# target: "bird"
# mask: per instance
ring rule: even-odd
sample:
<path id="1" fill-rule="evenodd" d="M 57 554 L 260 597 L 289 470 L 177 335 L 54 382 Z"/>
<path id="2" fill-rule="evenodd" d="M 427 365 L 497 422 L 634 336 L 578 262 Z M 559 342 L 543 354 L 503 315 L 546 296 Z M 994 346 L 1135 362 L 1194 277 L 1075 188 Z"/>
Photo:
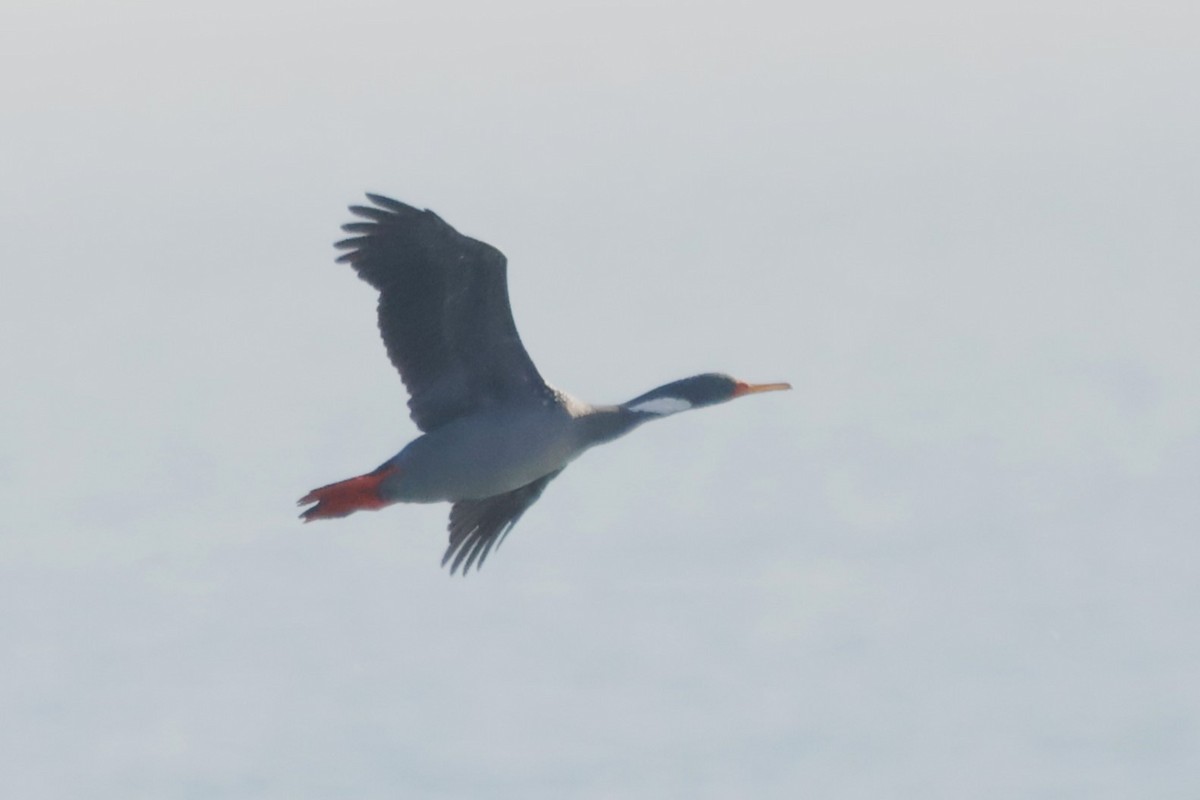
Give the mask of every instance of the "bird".
<path id="1" fill-rule="evenodd" d="M 350 237 L 337 242 L 339 263 L 347 263 L 378 292 L 377 322 L 388 357 L 408 390 L 410 415 L 422 434 L 371 472 L 316 488 L 299 499 L 304 522 L 341 517 L 398 503 L 450 502 L 449 544 L 441 561 L 451 574 L 478 569 L 565 466 L 591 447 L 614 440 L 649 421 L 755 394 L 790 389 L 788 382 L 751 384 L 722 373 L 706 373 L 673 381 L 617 405 L 592 405 L 545 383 L 519 338 L 509 300 L 506 257 L 493 246 L 461 234 L 436 214 L 378 194 L 366 193 L 371 204 L 348 207 L 357 219 L 341 227 Z"/>

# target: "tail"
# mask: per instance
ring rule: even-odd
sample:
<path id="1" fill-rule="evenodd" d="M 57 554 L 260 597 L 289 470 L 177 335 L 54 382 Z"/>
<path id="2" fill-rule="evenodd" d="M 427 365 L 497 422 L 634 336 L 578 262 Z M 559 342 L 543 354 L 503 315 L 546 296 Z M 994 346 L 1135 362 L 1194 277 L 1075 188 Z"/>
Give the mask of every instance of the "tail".
<path id="1" fill-rule="evenodd" d="M 318 519 L 345 517 L 358 510 L 376 510 L 390 504 L 380 494 L 382 480 L 398 471 L 398 467 L 385 464 L 370 473 L 327 485 L 313 490 L 298 501 L 298 505 L 317 504 L 301 513 L 300 517 L 306 522 Z"/>

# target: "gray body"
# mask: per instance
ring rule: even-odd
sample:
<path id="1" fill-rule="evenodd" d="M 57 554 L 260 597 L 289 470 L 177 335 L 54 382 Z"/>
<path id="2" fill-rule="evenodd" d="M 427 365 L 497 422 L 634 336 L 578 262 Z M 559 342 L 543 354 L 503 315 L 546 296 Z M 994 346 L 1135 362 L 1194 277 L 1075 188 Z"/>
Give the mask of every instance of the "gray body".
<path id="1" fill-rule="evenodd" d="M 415 439 L 386 464 L 399 469 L 383 481 L 380 493 L 390 501 L 422 503 L 484 499 L 512 491 L 563 468 L 589 448 L 632 430 L 642 419 L 616 406 L 594 406 L 557 391 L 557 402 L 525 403 L 484 412 L 449 423 Z"/>

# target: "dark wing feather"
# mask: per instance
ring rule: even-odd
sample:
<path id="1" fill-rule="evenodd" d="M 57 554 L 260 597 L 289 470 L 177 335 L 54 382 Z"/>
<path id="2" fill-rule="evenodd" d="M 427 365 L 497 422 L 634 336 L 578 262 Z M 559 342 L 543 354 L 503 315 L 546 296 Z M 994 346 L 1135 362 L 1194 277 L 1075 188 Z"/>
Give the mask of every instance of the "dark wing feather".
<path id="1" fill-rule="evenodd" d="M 452 506 L 449 525 L 450 541 L 442 561 L 443 566 L 452 561 L 449 571 L 453 574 L 462 566 L 464 576 L 473 564 L 479 569 L 494 546 L 498 546 L 525 512 L 541 495 L 548 483 L 560 473 L 561 468 L 513 491 L 483 499 L 459 501 Z"/>
<path id="2" fill-rule="evenodd" d="M 361 278 L 379 290 L 378 323 L 389 356 L 409 391 L 411 416 L 424 432 L 491 406 L 553 397 L 520 341 L 512 316 L 507 289 L 505 256 L 490 245 L 462 235 L 431 211 L 422 211 L 386 197 L 367 194 L 374 206 L 350 206 L 352 212 L 367 221 L 350 222 L 342 228 L 355 235 L 336 244 L 347 251 L 337 261 L 350 263 Z"/>

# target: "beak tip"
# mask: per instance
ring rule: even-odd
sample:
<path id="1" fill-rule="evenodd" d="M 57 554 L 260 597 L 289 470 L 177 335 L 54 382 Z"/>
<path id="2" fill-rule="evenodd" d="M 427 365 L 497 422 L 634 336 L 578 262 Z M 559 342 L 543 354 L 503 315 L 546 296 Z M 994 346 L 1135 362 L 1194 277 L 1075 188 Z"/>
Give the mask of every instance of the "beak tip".
<path id="1" fill-rule="evenodd" d="M 773 391 L 792 390 L 792 384 L 784 382 L 761 384 L 751 384 L 744 382 L 738 382 L 734 391 L 734 397 L 739 397 L 749 394 Z"/>

